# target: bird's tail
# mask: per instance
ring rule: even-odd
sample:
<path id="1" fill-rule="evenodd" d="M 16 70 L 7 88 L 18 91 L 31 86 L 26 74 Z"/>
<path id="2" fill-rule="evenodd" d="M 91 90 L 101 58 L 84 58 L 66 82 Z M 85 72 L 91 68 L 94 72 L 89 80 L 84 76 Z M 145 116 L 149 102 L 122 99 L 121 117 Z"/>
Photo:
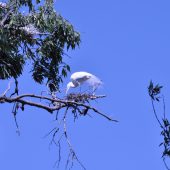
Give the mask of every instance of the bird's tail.
<path id="1" fill-rule="evenodd" d="M 102 80 L 101 80 L 97 77 L 93 75 L 89 80 L 86 81 L 88 82 L 90 86 L 92 86 L 96 89 L 100 86 L 104 85 L 103 84 Z"/>

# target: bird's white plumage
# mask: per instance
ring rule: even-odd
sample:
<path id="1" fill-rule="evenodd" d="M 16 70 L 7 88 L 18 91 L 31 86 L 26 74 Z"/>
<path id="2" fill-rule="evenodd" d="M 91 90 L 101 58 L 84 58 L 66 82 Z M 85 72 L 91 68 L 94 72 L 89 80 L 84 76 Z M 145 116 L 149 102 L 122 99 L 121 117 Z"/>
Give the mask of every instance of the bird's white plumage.
<path id="1" fill-rule="evenodd" d="M 7 6 L 7 4 L 3 2 L 0 2 L 0 8 L 6 8 Z"/>
<path id="2" fill-rule="evenodd" d="M 70 88 L 74 88 L 80 86 L 84 83 L 88 83 L 89 86 L 93 88 L 93 93 L 101 84 L 102 86 L 102 82 L 99 78 L 92 74 L 87 72 L 76 72 L 72 74 L 71 77 L 71 83 L 70 81 L 67 85 L 67 87 L 66 94 Z"/>

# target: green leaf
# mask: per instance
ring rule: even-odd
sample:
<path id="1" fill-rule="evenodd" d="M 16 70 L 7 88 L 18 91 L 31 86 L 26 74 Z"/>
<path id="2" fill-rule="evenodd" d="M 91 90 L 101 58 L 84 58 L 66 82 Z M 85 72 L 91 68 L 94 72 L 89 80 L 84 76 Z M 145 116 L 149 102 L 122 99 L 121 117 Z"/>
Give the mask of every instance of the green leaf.
<path id="1" fill-rule="evenodd" d="M 31 63 L 32 67 L 31 69 L 33 80 L 39 84 L 51 82 L 55 86 L 51 86 L 51 90 L 57 89 L 62 82 L 63 78 L 67 76 L 67 72 L 70 71 L 69 65 L 63 63 L 63 57 L 66 49 L 75 49 L 80 43 L 80 34 L 76 31 L 71 23 L 55 12 L 54 5 L 52 0 L 45 2 L 42 6 L 40 0 L 36 0 L 36 4 L 35 2 L 34 5 L 32 0 L 11 0 L 8 5 L 10 6 L 10 11 L 6 10 L 0 11 L 0 21 L 7 16 L 0 30 L 0 79 L 7 79 L 12 77 L 15 78 L 20 76 L 23 72 L 25 63 Z M 29 12 L 24 14 L 21 12 L 24 5 L 27 8 Z M 31 27 L 27 27 L 30 25 L 34 27 L 37 32 L 30 31 Z"/>

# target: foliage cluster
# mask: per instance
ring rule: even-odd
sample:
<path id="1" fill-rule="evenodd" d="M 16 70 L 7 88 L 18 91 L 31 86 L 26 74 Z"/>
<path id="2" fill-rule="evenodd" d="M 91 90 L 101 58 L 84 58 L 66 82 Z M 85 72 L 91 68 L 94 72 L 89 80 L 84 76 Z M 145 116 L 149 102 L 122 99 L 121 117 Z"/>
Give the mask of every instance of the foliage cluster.
<path id="1" fill-rule="evenodd" d="M 165 158 L 170 156 L 170 123 L 166 115 L 165 105 L 164 96 L 161 96 L 161 90 L 163 86 L 158 85 L 160 84 L 154 85 L 152 81 L 151 81 L 148 88 L 148 92 L 151 99 L 153 111 L 156 119 L 159 125 L 160 125 L 161 131 L 161 136 L 163 137 L 163 141 L 161 142 L 159 146 L 163 146 L 164 147 L 162 155 L 162 157 L 164 161 L 166 168 L 169 169 L 165 161 Z M 157 111 L 155 107 L 155 102 L 159 102 L 158 103 L 162 102 L 163 104 L 163 114 L 160 119 L 157 112 Z"/>
<path id="2" fill-rule="evenodd" d="M 31 63 L 31 70 L 34 81 L 41 84 L 45 82 L 48 83 L 51 91 L 56 91 L 59 87 L 59 83 L 62 83 L 62 78 L 66 76 L 68 71 L 70 71 L 70 67 L 63 60 L 63 55 L 65 54 L 65 50 L 73 49 L 80 44 L 80 34 L 74 30 L 73 26 L 65 19 L 55 11 L 54 7 L 54 3 L 52 0 L 48 0 L 41 2 L 37 0 L 35 4 L 32 3 L 32 0 L 10 0 L 6 3 L 1 3 L 0 8 L 0 79 L 7 79 L 12 78 L 17 79 L 23 72 L 24 66 L 29 63 Z"/>

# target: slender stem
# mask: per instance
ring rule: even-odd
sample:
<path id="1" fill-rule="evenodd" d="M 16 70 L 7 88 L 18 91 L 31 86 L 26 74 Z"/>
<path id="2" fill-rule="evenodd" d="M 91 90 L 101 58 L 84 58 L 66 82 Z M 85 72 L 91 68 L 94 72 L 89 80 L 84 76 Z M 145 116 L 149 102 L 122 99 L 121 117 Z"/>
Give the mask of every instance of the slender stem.
<path id="1" fill-rule="evenodd" d="M 163 158 L 163 161 L 165 166 L 167 170 L 170 170 L 170 169 L 167 164 L 165 160 L 165 158 Z"/>
<path id="2" fill-rule="evenodd" d="M 164 129 L 164 128 L 159 119 L 156 112 L 153 99 L 151 99 L 152 106 L 155 117 L 160 126 L 160 127 Z"/>
<path id="3" fill-rule="evenodd" d="M 86 170 L 86 169 L 82 163 L 81 162 L 76 155 L 75 151 L 74 150 L 68 137 L 67 131 L 67 127 L 66 124 L 67 126 L 66 121 L 67 112 L 69 108 L 70 107 L 67 107 L 63 118 L 63 121 L 64 125 L 63 123 L 64 129 L 64 134 L 68 145 L 70 150 L 69 156 L 67 161 L 66 168 L 67 169 L 68 164 L 70 160 L 70 155 L 72 158 L 72 166 L 73 164 L 73 159 L 76 159 L 77 161 L 84 170 Z"/>
<path id="4" fill-rule="evenodd" d="M 166 117 L 166 112 L 165 101 L 164 96 L 162 96 L 163 100 L 163 110 L 164 120 Z"/>

